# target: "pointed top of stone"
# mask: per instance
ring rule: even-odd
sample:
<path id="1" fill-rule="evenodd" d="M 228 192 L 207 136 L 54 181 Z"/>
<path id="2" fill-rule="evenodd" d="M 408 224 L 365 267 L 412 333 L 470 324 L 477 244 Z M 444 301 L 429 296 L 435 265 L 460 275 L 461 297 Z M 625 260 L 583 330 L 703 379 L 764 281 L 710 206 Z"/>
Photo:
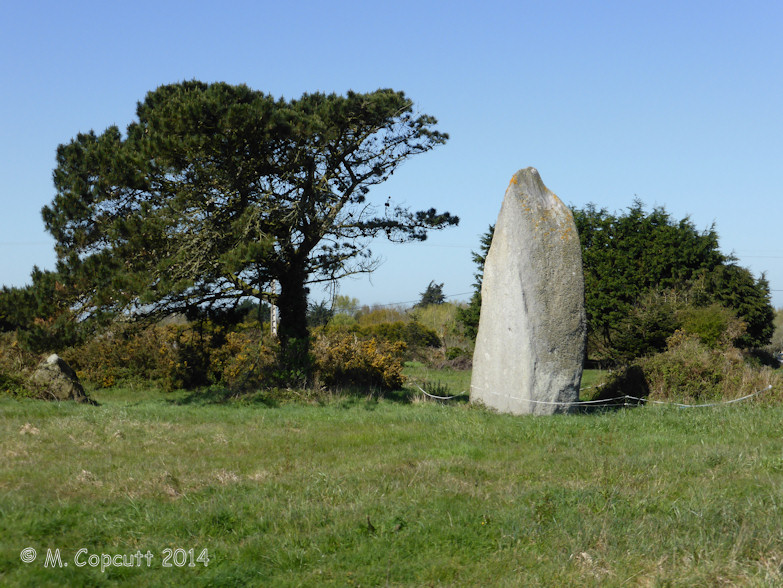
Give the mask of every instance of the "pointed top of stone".
<path id="1" fill-rule="evenodd" d="M 547 188 L 543 182 L 537 169 L 533 167 L 528 167 L 518 171 L 511 179 L 509 186 L 509 191 L 514 192 L 519 196 L 527 198 L 534 198 L 538 204 L 542 205 L 546 208 L 551 208 L 555 202 L 559 202 L 559 198 Z"/>

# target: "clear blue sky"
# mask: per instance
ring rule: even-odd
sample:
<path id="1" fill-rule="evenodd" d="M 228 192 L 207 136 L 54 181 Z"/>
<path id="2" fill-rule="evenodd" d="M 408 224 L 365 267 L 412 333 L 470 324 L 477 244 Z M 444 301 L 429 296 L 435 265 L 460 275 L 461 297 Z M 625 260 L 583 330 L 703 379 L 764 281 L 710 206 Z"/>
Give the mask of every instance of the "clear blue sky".
<path id="1" fill-rule="evenodd" d="M 276 96 L 297 97 L 308 91 L 371 91 L 380 87 L 405 91 L 420 111 L 434 115 L 452 139 L 444 146 L 409 161 L 370 195 L 385 200 L 388 195 L 417 209 L 434 206 L 461 216 L 460 227 L 435 234 L 422 245 L 390 245 L 378 240 L 371 248 L 386 261 L 372 276 L 343 281 L 340 291 L 367 304 L 415 301 L 431 280 L 444 283 L 445 293 L 467 300 L 475 270 L 469 254 L 497 215 L 508 180 L 521 167 L 536 166 L 546 184 L 568 204 L 581 207 L 588 203 L 620 211 L 638 197 L 649 206 L 664 206 L 677 220 L 688 215 L 701 230 L 715 223 L 724 252 L 732 252 L 757 275 L 766 271 L 776 307 L 783 307 L 783 181 L 783 3 L 776 1 L 518 1 L 508 2 L 411 1 L 213 2 L 187 1 L 83 2 L 3 1 L 0 28 L 0 108 L 0 285 L 25 285 L 33 266 L 54 269 L 53 241 L 44 230 L 39 210 L 53 199 L 52 173 L 56 147 L 81 132 L 117 124 L 123 129 L 134 119 L 136 102 L 159 85 L 189 79 L 241 83 Z"/>

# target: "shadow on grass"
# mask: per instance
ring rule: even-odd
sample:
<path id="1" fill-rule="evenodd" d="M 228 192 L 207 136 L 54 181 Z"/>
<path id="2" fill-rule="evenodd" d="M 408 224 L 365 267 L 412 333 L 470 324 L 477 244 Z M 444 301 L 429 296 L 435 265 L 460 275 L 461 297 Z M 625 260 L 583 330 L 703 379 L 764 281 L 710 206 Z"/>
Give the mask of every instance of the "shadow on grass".
<path id="1" fill-rule="evenodd" d="M 244 405 L 256 405 L 270 407 L 274 407 L 279 406 L 280 402 L 275 396 L 273 391 L 262 390 L 250 392 L 239 392 L 231 390 L 225 387 L 213 386 L 210 387 L 187 391 L 185 395 L 180 397 L 168 400 L 169 403 L 176 405 L 229 405 L 233 404 Z"/>
<path id="2" fill-rule="evenodd" d="M 631 366 L 613 376 L 601 389 L 600 393 L 588 402 L 577 404 L 573 410 L 573 414 L 592 414 L 600 412 L 616 411 L 625 408 L 631 408 L 646 404 L 645 400 L 649 397 L 650 389 L 643 371 L 639 366 Z"/>
<path id="3" fill-rule="evenodd" d="M 184 392 L 176 398 L 169 399 L 168 403 L 176 405 L 223 405 L 260 406 L 272 408 L 287 404 L 313 404 L 318 405 L 337 404 L 343 407 L 358 406 L 371 406 L 381 400 L 402 404 L 409 404 L 415 401 L 419 396 L 418 392 L 410 389 L 388 390 L 368 389 L 364 387 L 343 387 L 336 389 L 299 389 L 275 388 L 246 391 L 236 391 L 223 386 L 212 386 Z"/>

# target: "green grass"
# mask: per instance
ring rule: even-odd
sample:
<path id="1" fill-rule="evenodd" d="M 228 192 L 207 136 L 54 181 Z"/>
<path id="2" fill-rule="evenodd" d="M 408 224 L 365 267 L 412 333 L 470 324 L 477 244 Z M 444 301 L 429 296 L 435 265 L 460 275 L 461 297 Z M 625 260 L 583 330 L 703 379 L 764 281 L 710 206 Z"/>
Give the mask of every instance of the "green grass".
<path id="1" fill-rule="evenodd" d="M 419 388 L 439 396 L 446 396 L 469 395 L 471 370 L 458 370 L 450 368 L 438 369 L 431 368 L 420 362 L 410 361 L 405 364 L 403 372 L 409 389 L 415 394 L 420 394 Z"/>
<path id="2" fill-rule="evenodd" d="M 584 369 L 581 383 L 582 391 L 580 398 L 585 401 L 587 395 L 591 395 L 588 391 L 594 390 L 596 386 L 602 384 L 609 373 L 607 370 Z"/>
<path id="3" fill-rule="evenodd" d="M 336 397 L 324 404 L 284 404 L 274 408 L 248 403 L 172 402 L 185 397 L 124 390 L 95 393 L 101 407 L 0 399 L 0 586 L 116 585 L 182 586 L 424 586 L 545 586 L 566 585 L 611 586 L 780 585 L 783 581 L 783 445 L 780 434 L 783 407 L 752 404 L 699 410 L 648 407 L 587 415 L 516 417 L 494 414 L 464 403 L 396 402 L 374 398 Z M 80 547 L 92 554 L 129 554 L 150 551 L 155 557 L 149 567 L 77 567 L 72 559 Z M 160 559 L 166 549 L 209 549 L 209 566 L 163 568 Z M 46 550 L 58 548 L 68 567 L 53 569 L 42 565 Z M 40 554 L 34 563 L 22 563 L 19 552 L 30 546 Z M 446 381 L 458 391 L 458 374 L 432 374 Z"/>

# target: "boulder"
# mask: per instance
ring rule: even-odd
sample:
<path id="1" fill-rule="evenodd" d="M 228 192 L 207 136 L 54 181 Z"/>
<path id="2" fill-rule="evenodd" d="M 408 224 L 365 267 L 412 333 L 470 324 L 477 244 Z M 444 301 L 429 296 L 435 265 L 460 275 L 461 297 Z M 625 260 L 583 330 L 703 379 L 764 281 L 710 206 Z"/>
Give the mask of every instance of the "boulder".
<path id="1" fill-rule="evenodd" d="M 586 320 L 584 306 L 584 282 L 580 243 L 572 213 L 543 183 L 536 169 L 528 168 L 514 174 L 506 192 L 484 267 L 480 321 L 474 354 L 470 399 L 502 412 L 517 414 L 547 414 L 567 412 L 578 399 L 586 345 Z"/>
<path id="2" fill-rule="evenodd" d="M 70 366 L 56 354 L 52 354 L 40 363 L 33 374 L 31 380 L 40 397 L 55 400 L 72 400 L 83 403 L 97 404 L 87 396 L 76 374 Z"/>

